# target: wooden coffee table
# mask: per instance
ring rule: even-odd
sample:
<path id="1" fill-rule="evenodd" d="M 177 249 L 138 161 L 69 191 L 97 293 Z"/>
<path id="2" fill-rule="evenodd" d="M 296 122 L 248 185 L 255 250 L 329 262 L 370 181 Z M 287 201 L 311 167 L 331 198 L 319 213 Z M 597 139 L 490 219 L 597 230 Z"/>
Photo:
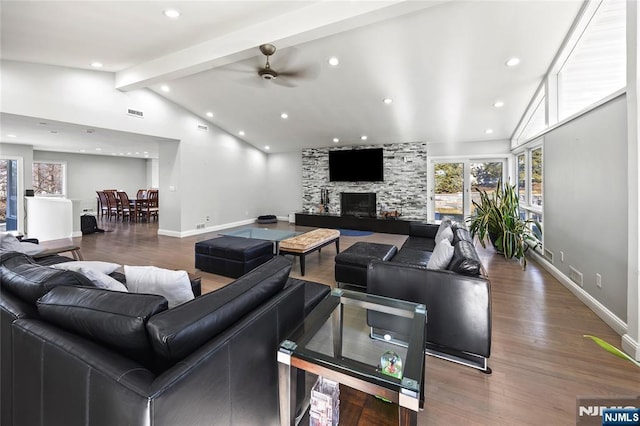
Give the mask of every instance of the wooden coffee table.
<path id="1" fill-rule="evenodd" d="M 297 332 L 281 343 L 277 356 L 279 364 L 279 393 L 281 425 L 295 425 L 297 369 L 301 369 L 364 392 L 384 398 L 398 405 L 400 425 L 417 425 L 417 413 L 424 406 L 424 388 L 426 325 L 426 310 L 425 305 L 335 288 L 307 317 Z M 384 340 L 372 339 L 367 321 L 367 311 L 376 311 L 399 317 L 412 319 L 409 329 L 401 330 L 402 334 L 387 335 Z M 384 372 L 381 366 L 381 356 L 388 351 L 394 351 L 403 363 L 398 375 L 394 376 Z"/>

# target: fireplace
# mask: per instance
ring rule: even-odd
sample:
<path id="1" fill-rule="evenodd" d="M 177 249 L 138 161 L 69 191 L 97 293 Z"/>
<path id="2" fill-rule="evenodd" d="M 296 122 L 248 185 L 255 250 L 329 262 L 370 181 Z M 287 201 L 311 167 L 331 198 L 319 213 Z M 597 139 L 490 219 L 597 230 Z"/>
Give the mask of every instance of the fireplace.
<path id="1" fill-rule="evenodd" d="M 353 193 L 341 192 L 341 215 L 346 216 L 354 216 L 375 217 L 377 216 L 376 209 L 377 204 L 376 201 L 376 193 Z"/>

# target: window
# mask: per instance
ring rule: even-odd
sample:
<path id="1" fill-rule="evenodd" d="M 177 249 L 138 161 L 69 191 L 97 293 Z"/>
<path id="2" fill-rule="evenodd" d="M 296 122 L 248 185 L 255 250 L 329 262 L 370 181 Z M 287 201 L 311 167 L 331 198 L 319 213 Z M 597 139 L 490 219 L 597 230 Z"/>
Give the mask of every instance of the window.
<path id="1" fill-rule="evenodd" d="M 501 178 L 505 183 L 506 159 L 501 158 L 481 159 L 459 158 L 455 159 L 449 158 L 433 158 L 429 166 L 433 173 L 429 190 L 430 198 L 428 209 L 430 220 L 440 221 L 448 218 L 464 224 L 466 218 L 474 214 L 475 208 L 472 201 L 479 201 L 480 197 L 478 190 L 483 190 L 490 194 L 494 192 L 497 184 Z"/>
<path id="2" fill-rule="evenodd" d="M 66 164 L 59 162 L 39 162 L 33 161 L 33 187 L 35 195 L 44 196 L 55 196 L 62 197 L 66 195 Z"/>
<path id="3" fill-rule="evenodd" d="M 620 89 L 626 87 L 626 2 L 622 0 L 603 0 L 598 6 L 593 17 L 578 40 L 573 50 L 558 73 L 558 111 L 560 121 L 584 109 Z"/>
<path id="4" fill-rule="evenodd" d="M 558 53 L 557 57 L 521 119 L 512 139 L 512 149 L 530 141 L 550 126 L 581 112 L 585 111 L 606 97 L 626 87 L 626 0 L 594 0 L 585 3 L 566 42 Z"/>
<path id="5" fill-rule="evenodd" d="M 530 115 L 524 115 L 529 118 L 524 123 L 522 130 L 519 135 L 518 141 L 525 141 L 538 134 L 548 127 L 546 121 L 546 108 L 544 92 L 546 88 L 543 86 L 538 92 L 533 103 Z"/>
<path id="6" fill-rule="evenodd" d="M 530 226 L 534 235 L 542 242 L 543 204 L 543 149 L 540 143 L 536 144 L 517 155 L 518 192 L 520 207 L 520 215 L 521 219 L 531 221 Z"/>

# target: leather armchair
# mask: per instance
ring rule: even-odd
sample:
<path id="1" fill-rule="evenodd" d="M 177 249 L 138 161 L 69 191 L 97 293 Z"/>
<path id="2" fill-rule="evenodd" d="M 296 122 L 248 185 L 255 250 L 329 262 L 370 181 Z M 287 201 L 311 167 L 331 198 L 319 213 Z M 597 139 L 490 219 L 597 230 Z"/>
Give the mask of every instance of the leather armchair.
<path id="1" fill-rule="evenodd" d="M 429 270 L 419 266 L 395 262 L 371 261 L 368 266 L 367 293 L 390 297 L 424 304 L 427 309 L 427 345 L 425 349 L 429 354 L 476 368 L 486 373 L 491 373 L 488 363 L 491 347 L 491 298 L 489 281 L 481 276 L 467 276 L 447 270 Z M 382 335 L 389 331 L 402 335 L 407 333 L 408 324 L 402 320 L 393 320 L 383 313 L 369 312 L 368 321 L 374 335 Z"/>

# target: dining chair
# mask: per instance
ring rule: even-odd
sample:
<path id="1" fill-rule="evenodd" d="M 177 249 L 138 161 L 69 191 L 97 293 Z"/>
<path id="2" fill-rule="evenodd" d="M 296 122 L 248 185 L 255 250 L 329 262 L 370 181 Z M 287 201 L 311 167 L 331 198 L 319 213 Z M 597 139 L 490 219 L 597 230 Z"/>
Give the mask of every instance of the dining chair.
<path id="1" fill-rule="evenodd" d="M 146 199 L 147 197 L 147 190 L 145 189 L 140 189 L 137 191 L 136 198 L 139 199 Z"/>
<path id="2" fill-rule="evenodd" d="M 109 221 L 112 216 L 116 216 L 116 221 L 120 215 L 120 210 L 118 201 L 116 197 L 116 192 L 112 191 L 105 190 L 104 193 L 106 197 L 107 201 L 108 211 L 108 215 Z"/>
<path id="3" fill-rule="evenodd" d="M 119 205 L 119 212 L 122 217 L 123 222 L 125 217 L 128 217 L 131 222 L 135 208 L 135 203 L 130 200 L 126 192 L 122 191 L 117 191 L 118 198 L 120 202 Z"/>
<path id="4" fill-rule="evenodd" d="M 153 217 L 155 217 L 157 221 L 159 214 L 158 189 L 149 189 L 147 192 L 147 199 L 145 204 L 142 209 L 143 215 L 148 221 Z"/>
<path id="5" fill-rule="evenodd" d="M 108 217 L 109 213 L 109 207 L 106 195 L 104 191 L 96 191 L 96 192 L 98 196 L 98 213 L 102 216 L 107 215 Z"/>

